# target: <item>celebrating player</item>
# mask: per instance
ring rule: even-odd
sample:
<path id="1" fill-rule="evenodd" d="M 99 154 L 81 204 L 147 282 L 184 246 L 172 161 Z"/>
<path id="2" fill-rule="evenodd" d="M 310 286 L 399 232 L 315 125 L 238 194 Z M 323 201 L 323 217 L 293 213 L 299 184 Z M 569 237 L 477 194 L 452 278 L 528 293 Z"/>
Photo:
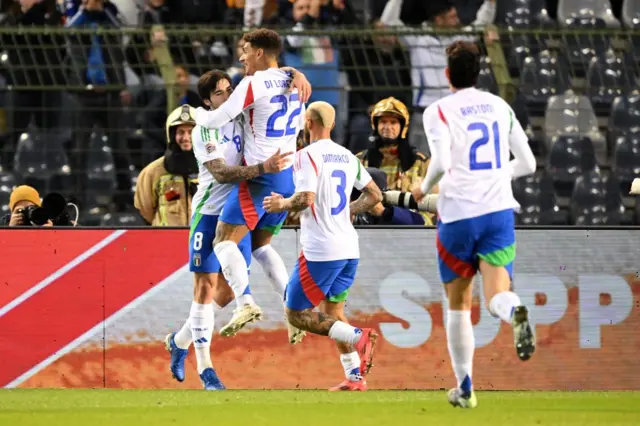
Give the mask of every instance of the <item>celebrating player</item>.
<path id="1" fill-rule="evenodd" d="M 359 329 L 347 324 L 344 312 L 344 304 L 349 290 L 354 280 L 359 257 L 358 236 L 351 222 L 351 215 L 367 211 L 382 200 L 382 194 L 354 154 L 330 140 L 330 132 L 334 126 L 335 112 L 332 106 L 325 102 L 313 102 L 305 113 L 305 134 L 311 144 L 296 154 L 295 169 L 295 194 L 287 198 L 275 192 L 264 198 L 264 209 L 270 213 L 289 211 L 301 213 L 301 240 L 302 250 L 287 287 L 285 300 L 289 322 L 296 327 L 320 335 L 328 336 L 337 341 L 346 377 L 345 381 L 331 390 L 366 390 L 367 386 L 363 377 L 370 369 L 376 335 L 371 329 Z M 347 202 L 354 186 L 363 193 L 350 207 Z M 324 301 L 321 312 L 314 312 L 314 308 Z"/>
<path id="2" fill-rule="evenodd" d="M 311 91 L 309 86 L 291 90 L 292 75 L 277 68 L 277 60 L 282 48 L 282 41 L 276 32 L 265 29 L 257 29 L 245 35 L 243 53 L 240 59 L 245 67 L 246 75 L 227 101 L 213 112 L 198 108 L 195 121 L 204 128 L 216 129 L 242 114 L 244 118 L 244 132 L 245 138 L 244 157 L 247 167 L 237 168 L 232 177 L 244 180 L 235 185 L 226 202 L 217 225 L 214 250 L 224 273 L 239 303 L 230 322 L 220 330 L 222 335 L 230 336 L 261 315 L 261 309 L 251 300 L 244 300 L 242 296 L 248 284 L 247 264 L 238 245 L 250 230 L 254 257 L 259 262 L 274 286 L 283 296 L 288 277 L 283 261 L 270 244 L 272 236 L 278 233 L 287 213 L 266 213 L 262 206 L 262 200 L 273 191 L 289 196 L 294 192 L 291 164 L 278 174 L 265 170 L 263 162 L 272 155 L 292 155 L 296 149 L 296 138 L 301 127 L 304 105 Z M 289 338 L 291 343 L 300 342 L 304 332 L 289 327 Z"/>
<path id="3" fill-rule="evenodd" d="M 528 311 L 515 293 L 510 290 L 515 249 L 514 210 L 519 206 L 512 193 L 511 180 L 534 172 L 536 165 L 527 137 L 509 105 L 501 98 L 474 88 L 480 71 L 478 48 L 473 43 L 458 41 L 447 48 L 448 64 L 446 72 L 453 94 L 434 103 L 424 112 L 423 120 L 432 155 L 430 165 L 422 185 L 413 190 L 414 197 L 418 202 L 439 182 L 440 195 L 438 203 L 439 221 L 437 231 L 437 246 L 440 274 L 448 297 L 447 328 L 448 347 L 458 386 L 448 392 L 448 400 L 454 406 L 473 409 L 477 404 L 472 383 L 472 365 L 475 344 L 471 319 L 472 281 L 478 269 L 482 275 L 485 298 L 490 312 L 513 326 L 516 353 L 521 360 L 528 360 L 535 351 L 535 337 L 529 324 Z M 511 150 L 515 160 L 509 161 Z"/>
<path id="4" fill-rule="evenodd" d="M 210 346 L 214 323 L 214 303 L 223 308 L 234 299 L 234 295 L 220 271 L 220 265 L 213 251 L 214 234 L 219 215 L 226 200 L 233 187 L 230 183 L 238 169 L 246 169 L 242 164 L 242 116 L 217 130 L 211 130 L 197 126 L 192 131 L 193 148 L 199 167 L 199 184 L 193 203 L 195 209 L 192 215 L 189 243 L 190 259 L 190 269 L 194 274 L 194 297 L 189 317 L 180 331 L 169 334 L 165 340 L 165 346 L 171 354 L 170 370 L 177 381 L 183 381 L 185 376 L 184 363 L 190 344 L 194 342 L 198 370 L 204 388 L 209 390 L 224 389 L 213 367 L 210 356 Z M 227 99 L 232 91 L 230 77 L 222 71 L 214 70 L 203 74 L 198 83 L 198 93 L 206 106 L 215 110 Z M 276 173 L 280 171 L 285 164 L 285 155 L 276 154 L 265 161 L 263 165 L 265 171 Z M 248 268 L 251 261 L 251 245 L 250 236 L 246 235 L 241 241 L 239 246 Z M 252 301 L 249 285 L 242 295 L 243 301 Z M 179 119 L 193 121 L 194 117 L 186 116 Z"/>

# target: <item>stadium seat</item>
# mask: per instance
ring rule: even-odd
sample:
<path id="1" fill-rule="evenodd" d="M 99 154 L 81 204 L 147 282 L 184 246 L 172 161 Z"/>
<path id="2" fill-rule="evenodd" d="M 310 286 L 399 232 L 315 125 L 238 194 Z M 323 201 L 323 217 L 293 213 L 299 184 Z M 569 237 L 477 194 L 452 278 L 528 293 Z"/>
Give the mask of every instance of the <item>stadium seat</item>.
<path id="1" fill-rule="evenodd" d="M 597 33 L 592 33 L 593 30 L 600 30 L 606 28 L 606 24 L 602 19 L 591 17 L 578 17 L 574 18 L 570 18 L 566 21 L 566 25 L 569 29 L 592 30 L 574 35 L 570 34 L 564 36 L 566 54 L 572 69 L 572 74 L 577 77 L 581 78 L 585 76 L 587 68 L 592 58 L 604 53 L 609 44 L 609 37 L 605 34 Z"/>
<path id="2" fill-rule="evenodd" d="M 608 145 L 611 153 L 615 151 L 616 142 L 620 136 L 630 133 L 636 133 L 640 132 L 640 91 L 633 91 L 622 96 L 615 98 L 612 104 L 608 124 Z"/>
<path id="3" fill-rule="evenodd" d="M 570 79 L 567 67 L 562 57 L 560 57 L 547 50 L 541 52 L 535 57 L 526 58 L 521 71 L 521 88 L 528 107 L 534 114 L 542 114 L 550 97 L 563 94 L 570 86 Z"/>
<path id="4" fill-rule="evenodd" d="M 625 188 L 627 193 L 634 178 L 640 177 L 640 133 L 628 133 L 622 135 L 616 140 L 614 148 L 613 165 L 613 170 L 620 182 L 621 188 L 624 194 Z"/>
<path id="5" fill-rule="evenodd" d="M 0 172 L 0 217 L 8 213 L 9 213 L 9 201 L 10 195 L 13 190 L 17 185 L 15 176 L 9 172 Z"/>
<path id="6" fill-rule="evenodd" d="M 37 140 L 37 133 L 26 133 L 22 134 L 18 142 L 14 159 L 14 169 L 22 178 L 23 183 L 32 186 L 42 193 L 48 192 L 48 184 L 52 171 L 47 168 L 47 158 L 44 144 L 39 140 Z"/>
<path id="7" fill-rule="evenodd" d="M 78 221 L 79 226 L 100 226 L 104 217 L 108 212 L 106 208 L 101 206 L 93 205 L 81 211 Z"/>
<path id="8" fill-rule="evenodd" d="M 605 22 L 607 27 L 620 27 L 620 23 L 615 17 L 612 12 L 610 2 L 607 0 L 559 0 L 557 14 L 558 20 L 562 23 L 566 23 L 568 19 L 579 17 L 594 17 L 602 20 Z"/>
<path id="9" fill-rule="evenodd" d="M 623 190 L 623 186 L 614 172 L 607 174 L 605 179 L 606 185 L 607 205 L 608 225 L 633 225 L 633 212 L 631 209 L 627 209 L 627 203 L 625 203 L 625 199 L 629 199 L 628 195 L 629 187 Z M 632 199 L 628 204 L 632 208 Z"/>
<path id="10" fill-rule="evenodd" d="M 521 210 L 516 216 L 516 222 L 520 225 L 559 225 L 566 224 L 566 215 L 561 212 L 557 204 L 549 176 L 545 174 L 536 174 L 515 180 L 512 184 L 514 196 L 521 206 Z"/>
<path id="11" fill-rule="evenodd" d="M 498 95 L 498 86 L 494 75 L 491 66 L 491 62 L 490 58 L 485 56 L 486 57 L 481 58 L 480 65 L 480 72 L 477 83 L 476 88 Z"/>
<path id="12" fill-rule="evenodd" d="M 102 217 L 100 225 L 103 226 L 117 226 L 122 227 L 143 226 L 147 225 L 145 221 L 141 218 L 138 212 L 126 212 L 122 213 L 108 213 Z"/>
<path id="13" fill-rule="evenodd" d="M 578 135 L 591 139 L 599 164 L 605 164 L 607 156 L 606 140 L 604 135 L 599 131 L 597 118 L 588 98 L 584 96 L 577 96 L 571 91 L 567 91 L 564 95 L 551 97 L 548 102 L 545 114 L 545 140 L 547 144 L 547 148 L 550 150 L 553 137 L 559 135 Z"/>
<path id="14" fill-rule="evenodd" d="M 610 50 L 603 55 L 592 58 L 591 62 L 587 71 L 588 92 L 593 106 L 596 112 L 608 114 L 612 103 L 615 98 L 629 91 L 632 87 L 636 86 L 636 77 L 633 71 L 634 66 L 626 60 L 625 56 Z"/>
<path id="15" fill-rule="evenodd" d="M 95 204 L 105 206 L 109 204 L 111 199 L 112 194 L 116 187 L 115 180 L 115 168 L 111 148 L 108 143 L 108 139 L 100 130 L 92 133 L 89 144 L 88 167 L 87 194 L 87 202 L 91 205 Z"/>
<path id="16" fill-rule="evenodd" d="M 588 171 L 597 169 L 596 160 L 593 145 L 591 140 L 577 135 L 558 135 L 553 137 L 546 167 L 547 172 L 553 181 L 555 190 L 558 195 L 565 197 L 570 195 L 576 178 Z"/>
<path id="17" fill-rule="evenodd" d="M 640 28 L 640 3 L 636 0 L 624 0 L 622 11 L 622 20 L 625 25 L 629 28 Z"/>
<path id="18" fill-rule="evenodd" d="M 577 177 L 571 197 L 570 216 L 571 223 L 575 225 L 590 226 L 607 225 L 609 221 L 609 216 L 607 206 L 607 197 L 606 184 L 604 178 L 599 171 L 593 170 Z"/>

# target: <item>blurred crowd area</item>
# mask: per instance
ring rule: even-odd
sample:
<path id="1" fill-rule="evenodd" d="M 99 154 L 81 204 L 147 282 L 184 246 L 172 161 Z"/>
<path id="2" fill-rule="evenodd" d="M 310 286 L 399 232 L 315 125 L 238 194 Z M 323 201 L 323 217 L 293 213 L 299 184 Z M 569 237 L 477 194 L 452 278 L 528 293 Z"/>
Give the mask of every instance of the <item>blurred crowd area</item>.
<path id="1" fill-rule="evenodd" d="M 28 184 L 43 194 L 59 191 L 79 206 L 81 225 L 122 225 L 143 223 L 133 204 L 139 171 L 168 152 L 166 114 L 183 104 L 202 106 L 195 87 L 199 75 L 215 67 L 227 71 L 235 86 L 243 77 L 239 48 L 243 31 L 260 26 L 280 29 L 285 44 L 280 64 L 296 67 L 310 79 L 314 89 L 312 100 L 323 100 L 336 107 L 337 117 L 334 139 L 358 155 L 366 165 L 384 171 L 388 189 L 407 190 L 425 175 L 430 150 L 420 120 L 425 107 L 450 92 L 444 74 L 446 45 L 459 38 L 476 40 L 484 54 L 478 87 L 508 99 L 527 133 L 538 160 L 538 173 L 514 183 L 514 191 L 524 210 L 518 215 L 519 224 L 596 225 L 640 224 L 640 209 L 635 198 L 627 197 L 630 181 L 640 174 L 640 97 L 638 82 L 640 58 L 640 0 L 96 0 L 0 0 L 0 206 L 8 214 L 10 193 L 16 185 Z M 398 135 L 381 137 L 380 116 L 372 117 L 375 104 L 390 97 L 407 107 L 407 116 L 395 110 L 387 114 L 399 119 Z"/>

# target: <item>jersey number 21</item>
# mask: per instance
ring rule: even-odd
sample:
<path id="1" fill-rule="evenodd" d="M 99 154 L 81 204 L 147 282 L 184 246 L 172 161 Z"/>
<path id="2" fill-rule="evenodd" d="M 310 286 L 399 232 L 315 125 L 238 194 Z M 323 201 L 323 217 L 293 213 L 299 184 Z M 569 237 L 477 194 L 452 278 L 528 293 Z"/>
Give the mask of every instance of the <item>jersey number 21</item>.
<path id="1" fill-rule="evenodd" d="M 485 162 L 479 162 L 477 159 L 477 149 L 489 142 L 490 138 L 490 134 L 487 124 L 480 122 L 470 123 L 467 129 L 468 133 L 475 132 L 480 132 L 482 136 L 473 142 L 470 148 L 469 157 L 469 166 L 470 170 L 489 170 L 493 168 L 493 164 L 491 161 Z M 500 139 L 498 122 L 496 120 L 492 125 L 492 129 L 495 155 L 496 159 L 495 169 L 501 169 L 500 146 Z"/>

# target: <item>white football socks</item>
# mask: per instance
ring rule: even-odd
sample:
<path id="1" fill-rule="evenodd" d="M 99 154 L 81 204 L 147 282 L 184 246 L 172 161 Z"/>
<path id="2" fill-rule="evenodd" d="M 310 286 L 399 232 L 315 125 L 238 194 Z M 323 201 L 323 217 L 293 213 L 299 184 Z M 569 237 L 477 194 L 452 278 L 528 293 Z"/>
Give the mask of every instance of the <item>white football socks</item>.
<path id="1" fill-rule="evenodd" d="M 221 265 L 223 273 L 234 293 L 238 307 L 242 307 L 245 301 L 244 294 L 246 288 L 249 284 L 249 279 L 246 262 L 242 254 L 237 245 L 231 241 L 224 241 L 214 245 L 214 251 Z"/>
<path id="2" fill-rule="evenodd" d="M 360 367 L 361 361 L 357 351 L 347 354 L 341 354 L 340 358 L 345 374 L 346 378 L 351 381 L 361 381 L 363 378 L 361 374 Z"/>
<path id="3" fill-rule="evenodd" d="M 351 344 L 356 344 L 360 339 L 362 335 L 362 329 L 354 327 L 344 322 L 340 321 L 336 321 L 333 325 L 329 331 L 329 337 L 334 340 L 344 343 Z"/>
<path id="4" fill-rule="evenodd" d="M 254 259 L 260 264 L 265 274 L 268 278 L 275 292 L 283 298 L 284 298 L 284 294 L 289 278 L 286 267 L 282 259 L 271 245 L 267 244 L 254 250 L 252 254 Z"/>
<path id="5" fill-rule="evenodd" d="M 470 311 L 460 311 L 448 310 L 446 327 L 448 348 L 454 373 L 456 377 L 458 386 L 463 392 L 467 393 L 471 391 L 472 387 L 471 379 L 472 375 L 472 368 L 475 343 Z"/>
<path id="6" fill-rule="evenodd" d="M 177 347 L 181 349 L 188 349 L 192 342 L 191 330 L 189 318 L 188 318 L 181 328 L 174 336 L 174 341 Z"/>
<path id="7" fill-rule="evenodd" d="M 196 354 L 198 374 L 207 368 L 211 368 L 212 364 L 210 356 L 210 348 L 214 325 L 214 313 L 213 304 L 199 304 L 193 301 L 191 309 L 189 321 L 191 328 L 192 339 Z"/>
<path id="8" fill-rule="evenodd" d="M 492 315 L 499 318 L 508 323 L 511 323 L 511 316 L 515 308 L 521 305 L 521 301 L 518 295 L 510 291 L 503 291 L 494 295 L 490 301 L 489 306 L 489 310 Z"/>

